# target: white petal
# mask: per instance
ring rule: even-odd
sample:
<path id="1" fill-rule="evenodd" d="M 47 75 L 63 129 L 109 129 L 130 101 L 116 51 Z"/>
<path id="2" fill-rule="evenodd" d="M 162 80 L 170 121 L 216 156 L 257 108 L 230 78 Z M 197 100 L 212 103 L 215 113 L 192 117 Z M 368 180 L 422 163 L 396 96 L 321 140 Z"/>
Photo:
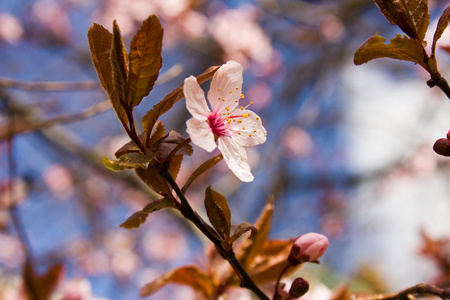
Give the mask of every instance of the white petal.
<path id="1" fill-rule="evenodd" d="M 234 61 L 230 61 L 220 67 L 214 75 L 211 83 L 211 87 L 208 93 L 208 99 L 211 107 L 214 112 L 225 109 L 226 106 L 232 111 L 239 103 L 240 96 L 242 92 L 241 90 L 243 81 L 243 67 L 238 63 Z M 225 101 L 221 100 L 225 98 Z"/>
<path id="2" fill-rule="evenodd" d="M 190 118 L 186 123 L 187 127 L 187 131 L 193 143 L 209 152 L 213 151 L 217 146 L 214 138 L 214 134 L 207 121 L 201 121 L 195 118 Z"/>
<path id="3" fill-rule="evenodd" d="M 241 181 L 248 182 L 253 181 L 254 178 L 251 172 L 249 164 L 247 162 L 247 156 L 245 148 L 240 145 L 231 137 L 222 136 L 219 139 L 218 147 L 223 155 L 225 161 L 229 168 Z"/>
<path id="4" fill-rule="evenodd" d="M 184 83 L 183 90 L 186 100 L 186 107 L 193 117 L 199 120 L 203 121 L 207 119 L 210 111 L 207 105 L 204 93 L 194 76 L 189 76 L 191 77 L 185 79 Z"/>
<path id="5" fill-rule="evenodd" d="M 258 115 L 253 112 L 249 110 L 243 110 L 238 112 L 236 111 L 232 113 L 235 115 L 238 113 L 241 115 L 247 115 L 246 119 L 243 117 L 238 119 L 241 123 L 236 122 L 230 123 L 233 124 L 233 136 L 237 143 L 242 146 L 246 147 L 258 145 L 264 143 L 266 140 L 267 133 L 265 129 L 262 124 L 261 119 Z"/>

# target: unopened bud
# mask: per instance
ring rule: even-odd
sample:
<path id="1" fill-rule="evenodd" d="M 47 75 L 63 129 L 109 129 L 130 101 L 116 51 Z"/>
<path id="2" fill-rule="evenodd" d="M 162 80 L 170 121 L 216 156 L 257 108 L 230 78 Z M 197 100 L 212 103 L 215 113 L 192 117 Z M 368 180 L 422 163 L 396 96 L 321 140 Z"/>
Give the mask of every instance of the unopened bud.
<path id="1" fill-rule="evenodd" d="M 295 241 L 291 249 L 288 259 L 288 263 L 293 266 L 295 266 L 301 263 L 309 262 L 313 262 L 318 263 L 318 259 L 324 254 L 328 247 L 329 243 L 327 237 L 321 234 L 315 233 L 308 233 L 298 237 Z"/>
<path id="2" fill-rule="evenodd" d="M 442 138 L 438 140 L 434 143 L 433 149 L 437 154 L 445 156 L 450 156 L 450 139 Z"/>
<path id="3" fill-rule="evenodd" d="M 309 283 L 305 280 L 304 279 L 299 277 L 300 278 L 295 279 L 293 282 L 289 291 L 289 295 L 294 298 L 299 298 L 307 293 L 309 289 Z"/>

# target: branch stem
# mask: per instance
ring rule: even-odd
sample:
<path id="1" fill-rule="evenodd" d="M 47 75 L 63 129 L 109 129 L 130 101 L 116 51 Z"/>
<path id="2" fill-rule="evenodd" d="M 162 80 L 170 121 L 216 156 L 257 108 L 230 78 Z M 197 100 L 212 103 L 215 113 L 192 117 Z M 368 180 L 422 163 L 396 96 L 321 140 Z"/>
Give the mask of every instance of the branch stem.
<path id="1" fill-rule="evenodd" d="M 160 171 L 161 176 L 169 183 L 179 198 L 182 204 L 184 210 L 182 212 L 185 217 L 196 225 L 196 226 L 215 246 L 219 252 L 230 264 L 242 281 L 241 286 L 253 291 L 261 300 L 270 300 L 265 294 L 254 282 L 237 259 L 232 248 L 225 249 L 218 237 L 214 236 L 212 229 L 208 229 L 206 224 L 200 218 L 196 212 L 192 208 L 178 185 L 166 168 Z"/>

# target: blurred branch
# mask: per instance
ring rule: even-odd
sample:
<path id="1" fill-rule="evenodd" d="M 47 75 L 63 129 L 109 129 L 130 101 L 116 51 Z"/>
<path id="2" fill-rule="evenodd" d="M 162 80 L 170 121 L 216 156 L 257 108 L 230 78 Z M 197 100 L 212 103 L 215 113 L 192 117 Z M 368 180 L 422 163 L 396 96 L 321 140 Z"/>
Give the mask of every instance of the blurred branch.
<path id="1" fill-rule="evenodd" d="M 98 80 L 92 80 L 76 82 L 51 81 L 39 82 L 22 81 L 0 76 L 0 88 L 4 88 L 17 89 L 31 91 L 67 91 L 86 90 L 90 90 L 99 89 L 100 87 Z M 165 72 L 161 74 L 155 84 L 160 85 L 168 82 L 181 74 L 183 68 L 180 64 L 176 64 L 169 69 Z"/>
<path id="2" fill-rule="evenodd" d="M 421 283 L 405 289 L 399 292 L 383 295 L 378 295 L 364 296 L 353 298 L 356 300 L 411 300 L 413 295 L 422 295 L 420 296 L 429 295 L 433 295 L 441 298 L 442 299 L 450 299 L 450 290 L 446 290 L 439 288 L 435 286 L 424 283 Z"/>
<path id="3" fill-rule="evenodd" d="M 36 115 L 31 112 L 27 113 L 28 117 L 24 117 L 20 119 L 16 119 L 8 124 L 0 124 L 0 140 L 6 140 L 14 136 L 22 133 L 36 131 L 48 127 L 56 125 L 78 121 L 88 118 L 103 112 L 111 108 L 109 100 L 99 103 L 94 105 L 78 113 L 72 114 L 63 115 L 52 118 L 46 120 L 42 120 L 36 117 Z M 26 109 L 22 107 L 21 110 Z M 16 107 L 18 105 L 15 103 Z"/>
<path id="4" fill-rule="evenodd" d="M 94 80 L 78 82 L 59 82 L 55 81 L 41 82 L 32 82 L 22 81 L 0 76 L 0 88 L 8 88 L 25 90 L 32 91 L 57 91 L 80 90 L 91 90 L 100 88 L 100 85 L 98 81 Z"/>

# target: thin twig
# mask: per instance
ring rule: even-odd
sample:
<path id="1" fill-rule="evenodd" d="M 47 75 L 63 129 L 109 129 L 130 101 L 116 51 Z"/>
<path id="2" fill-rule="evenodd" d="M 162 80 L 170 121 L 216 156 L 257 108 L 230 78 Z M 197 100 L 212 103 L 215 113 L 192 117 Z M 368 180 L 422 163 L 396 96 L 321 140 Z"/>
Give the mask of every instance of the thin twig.
<path id="1" fill-rule="evenodd" d="M 78 82 L 62 82 L 56 81 L 36 82 L 22 81 L 0 76 L 0 88 L 8 88 L 25 90 L 32 91 L 61 91 L 84 90 L 91 90 L 100 88 L 99 82 L 95 80 L 84 81 Z"/>
<path id="2" fill-rule="evenodd" d="M 230 264 L 242 281 L 241 286 L 253 291 L 261 300 L 270 300 L 264 292 L 260 290 L 237 259 L 232 248 L 226 250 L 219 239 L 208 230 L 207 225 L 202 221 L 198 215 L 192 208 L 179 187 L 166 168 L 159 172 L 163 178 L 169 183 L 179 198 L 184 208 L 183 215 L 189 220 L 194 223 L 199 230 L 213 243 L 219 252 Z"/>
<path id="3" fill-rule="evenodd" d="M 355 300 L 410 300 L 410 296 L 415 295 L 422 295 L 420 296 L 429 295 L 433 295 L 441 298 L 442 299 L 450 299 L 450 290 L 445 290 L 429 284 L 421 283 L 405 289 L 401 291 L 394 293 L 382 295 L 376 295 L 356 297 Z"/>

